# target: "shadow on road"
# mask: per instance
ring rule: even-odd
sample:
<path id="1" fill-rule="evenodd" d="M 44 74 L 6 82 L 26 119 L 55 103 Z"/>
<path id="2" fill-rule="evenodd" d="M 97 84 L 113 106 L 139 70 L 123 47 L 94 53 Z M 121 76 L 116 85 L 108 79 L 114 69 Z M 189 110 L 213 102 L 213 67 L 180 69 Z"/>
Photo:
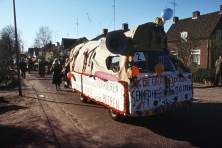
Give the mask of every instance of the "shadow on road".
<path id="1" fill-rule="evenodd" d="M 0 114 L 0 115 L 7 112 L 14 110 L 16 110 L 25 109 L 26 107 L 19 106 L 15 105 L 11 105 L 9 106 L 5 106 L 1 107 Z"/>
<path id="2" fill-rule="evenodd" d="M 189 142 L 194 146 L 203 148 L 204 147 L 221 147 L 222 127 L 222 104 L 210 103 L 200 104 L 202 103 L 194 103 L 192 107 L 187 109 L 179 109 L 179 110 L 166 113 L 152 116 L 143 118 L 126 118 L 123 123 L 131 124 L 137 126 L 141 126 L 153 131 L 157 134 L 173 139 L 181 141 L 185 141 Z"/>
<path id="3" fill-rule="evenodd" d="M 10 111 L 15 110 L 25 109 L 26 107 L 19 106 L 15 105 L 8 105 L 9 101 L 5 100 L 4 97 L 0 97 L 0 115 Z"/>
<path id="4" fill-rule="evenodd" d="M 0 134 L 0 139 L 1 147 L 22 147 L 30 147 L 28 146 L 35 147 L 43 147 L 47 146 L 54 147 L 59 147 L 58 144 L 53 141 L 49 141 L 49 139 L 47 139 L 43 138 L 48 136 L 42 136 L 45 134 L 39 131 L 35 131 L 35 132 L 29 129 L 20 128 L 16 127 L 6 126 L 0 126 L 0 132 L 5 134 Z"/>

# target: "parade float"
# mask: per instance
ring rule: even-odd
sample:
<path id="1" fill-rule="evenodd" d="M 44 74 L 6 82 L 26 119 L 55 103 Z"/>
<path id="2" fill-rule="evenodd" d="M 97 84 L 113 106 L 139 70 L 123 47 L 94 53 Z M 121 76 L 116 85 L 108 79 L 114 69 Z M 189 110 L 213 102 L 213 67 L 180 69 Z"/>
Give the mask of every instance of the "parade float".
<path id="1" fill-rule="evenodd" d="M 80 100 L 83 102 L 90 100 L 99 104 L 109 109 L 110 116 L 115 120 L 119 119 L 123 116 L 149 116 L 183 107 L 189 107 L 192 103 L 193 94 L 192 73 L 190 72 L 179 72 L 170 59 L 168 54 L 166 33 L 164 31 L 164 18 L 156 18 L 155 22 L 151 22 L 140 25 L 126 32 L 120 30 L 111 32 L 104 38 L 94 41 L 88 41 L 78 45 L 73 48 L 70 53 L 70 71 L 66 76 L 71 79 L 71 86 L 72 90 L 80 94 Z M 191 64 L 190 68 L 195 70 Z"/>

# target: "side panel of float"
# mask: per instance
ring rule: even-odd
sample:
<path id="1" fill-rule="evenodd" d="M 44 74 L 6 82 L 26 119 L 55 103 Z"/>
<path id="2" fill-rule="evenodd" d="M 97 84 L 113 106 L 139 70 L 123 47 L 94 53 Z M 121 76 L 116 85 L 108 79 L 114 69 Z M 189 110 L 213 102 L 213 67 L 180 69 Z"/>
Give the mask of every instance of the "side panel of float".
<path id="1" fill-rule="evenodd" d="M 72 89 L 88 99 L 93 101 L 104 106 L 113 110 L 117 113 L 121 114 L 125 114 L 127 109 L 126 104 L 128 96 L 127 87 L 129 87 L 119 82 L 118 82 L 116 78 L 115 81 L 106 80 L 95 76 L 91 76 L 79 73 L 73 72 L 71 72 L 72 76 L 71 77 L 71 85 Z M 103 73 L 99 72 L 99 76 Z"/>
<path id="2" fill-rule="evenodd" d="M 191 105 L 193 96 L 192 81 L 192 74 L 190 73 L 186 73 L 188 74 L 184 74 L 183 79 L 182 77 L 178 77 L 178 75 L 173 75 L 154 77 L 148 77 L 138 78 L 132 82 L 129 86 L 129 113 L 132 114 L 136 114 L 140 116 L 147 116 L 152 115 L 163 112 L 169 110 L 181 107 L 188 107 Z"/>

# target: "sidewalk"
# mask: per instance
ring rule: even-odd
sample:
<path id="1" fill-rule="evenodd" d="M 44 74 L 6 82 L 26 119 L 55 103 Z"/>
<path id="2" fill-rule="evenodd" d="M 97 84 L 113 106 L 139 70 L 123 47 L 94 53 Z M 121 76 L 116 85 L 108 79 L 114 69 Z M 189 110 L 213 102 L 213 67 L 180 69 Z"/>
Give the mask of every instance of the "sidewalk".
<path id="1" fill-rule="evenodd" d="M 193 88 L 198 88 L 202 87 L 200 88 L 206 87 L 210 87 L 210 85 L 205 85 L 204 83 L 198 82 L 193 82 Z"/>
<path id="2" fill-rule="evenodd" d="M 222 85 L 220 84 L 217 86 L 211 85 L 207 85 L 201 82 L 193 82 L 193 86 L 194 90 L 196 88 L 207 88 L 218 87 L 222 87 Z"/>
<path id="3" fill-rule="evenodd" d="M 26 79 L 21 78 L 21 84 L 22 96 L 19 96 L 19 92 L 18 88 L 12 88 L 0 90 L 0 95 L 2 99 L 8 102 L 7 106 L 0 108 L 0 129 L 1 133 L 0 138 L 1 147 L 59 147 L 58 143 L 54 137 L 54 133 L 53 132 L 39 100 L 39 96 L 29 81 L 34 78 L 30 74 L 26 73 Z"/>

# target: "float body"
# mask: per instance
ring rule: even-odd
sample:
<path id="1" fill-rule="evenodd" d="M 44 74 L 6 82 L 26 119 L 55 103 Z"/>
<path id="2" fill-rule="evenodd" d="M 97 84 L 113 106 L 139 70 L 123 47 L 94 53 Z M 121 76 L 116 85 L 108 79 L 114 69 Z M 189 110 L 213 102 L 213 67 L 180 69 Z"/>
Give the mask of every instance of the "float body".
<path id="1" fill-rule="evenodd" d="M 131 30 L 124 33 L 120 31 L 114 31 L 108 34 L 106 38 L 102 38 L 96 41 L 88 41 L 78 45 L 72 49 L 69 59 L 71 60 L 70 66 L 71 72 L 67 74 L 71 81 L 71 88 L 83 97 L 102 105 L 121 115 L 132 116 L 147 116 L 152 115 L 180 107 L 189 107 L 192 103 L 193 94 L 192 73 L 186 72 L 182 73 L 178 72 L 169 57 L 167 53 L 166 35 L 162 26 L 160 26 L 155 23 L 145 23 L 147 24 L 140 25 Z M 160 65 L 163 67 L 158 67 Z"/>

